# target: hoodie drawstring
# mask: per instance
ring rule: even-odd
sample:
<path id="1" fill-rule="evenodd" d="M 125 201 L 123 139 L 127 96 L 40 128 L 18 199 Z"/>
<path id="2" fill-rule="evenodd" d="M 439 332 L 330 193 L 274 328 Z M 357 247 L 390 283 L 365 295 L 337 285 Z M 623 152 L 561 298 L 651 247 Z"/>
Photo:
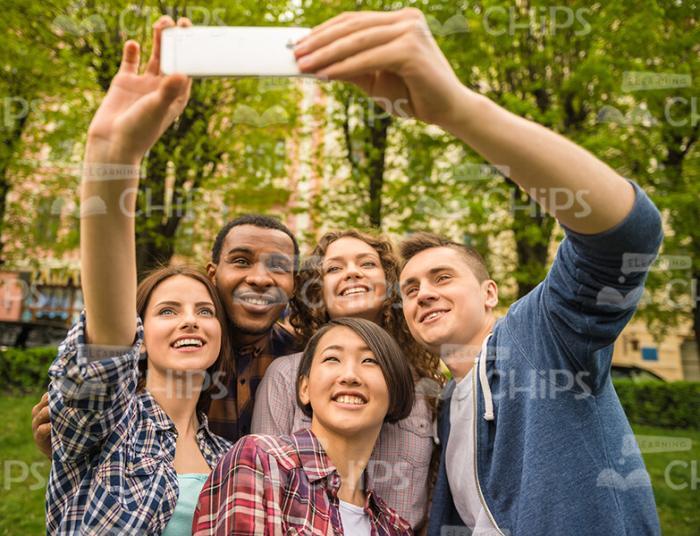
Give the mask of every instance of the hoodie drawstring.
<path id="1" fill-rule="evenodd" d="M 487 345 L 492 333 L 490 333 L 484 340 L 478 360 L 478 370 L 480 386 L 481 386 L 484 397 L 485 411 L 483 416 L 486 421 L 494 421 L 494 408 L 491 390 L 488 381 L 486 373 Z"/>

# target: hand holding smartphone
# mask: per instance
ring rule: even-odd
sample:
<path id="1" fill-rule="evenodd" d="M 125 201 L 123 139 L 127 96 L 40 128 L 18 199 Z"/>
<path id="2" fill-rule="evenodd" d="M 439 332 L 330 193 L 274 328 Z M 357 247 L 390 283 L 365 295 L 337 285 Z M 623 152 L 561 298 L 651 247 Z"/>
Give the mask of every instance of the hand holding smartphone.
<path id="1" fill-rule="evenodd" d="M 164 30 L 162 34 L 160 66 L 163 74 L 182 73 L 191 77 L 259 76 L 302 76 L 295 59 L 293 50 L 295 42 L 309 33 L 310 28 L 294 27 L 244 27 L 200 26 L 185 28 L 174 27 Z"/>

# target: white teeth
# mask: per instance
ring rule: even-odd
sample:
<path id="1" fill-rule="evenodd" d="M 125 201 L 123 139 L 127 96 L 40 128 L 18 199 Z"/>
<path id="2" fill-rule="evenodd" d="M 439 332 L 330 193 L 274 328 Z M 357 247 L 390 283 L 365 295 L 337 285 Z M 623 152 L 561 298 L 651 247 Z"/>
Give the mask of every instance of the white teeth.
<path id="1" fill-rule="evenodd" d="M 359 405 L 367 403 L 360 397 L 348 395 L 340 395 L 335 400 L 340 403 Z"/>
<path id="2" fill-rule="evenodd" d="M 175 342 L 173 346 L 176 348 L 179 348 L 183 346 L 192 346 L 201 347 L 203 344 L 202 340 L 197 339 L 190 338 L 186 339 L 181 339 Z"/>
<path id="3" fill-rule="evenodd" d="M 357 287 L 358 288 L 354 288 L 348 289 L 346 290 L 341 293 L 342 296 L 347 296 L 352 294 L 365 293 L 369 291 L 365 288 Z"/>
<path id="4" fill-rule="evenodd" d="M 271 302 L 265 299 L 255 298 L 250 297 L 248 298 L 244 298 L 243 301 L 255 305 L 267 305 Z"/>
<path id="5" fill-rule="evenodd" d="M 428 321 L 438 317 L 439 315 L 440 317 L 443 313 L 443 311 L 437 311 L 432 313 L 431 313 L 426 317 L 425 317 L 424 321 Z"/>

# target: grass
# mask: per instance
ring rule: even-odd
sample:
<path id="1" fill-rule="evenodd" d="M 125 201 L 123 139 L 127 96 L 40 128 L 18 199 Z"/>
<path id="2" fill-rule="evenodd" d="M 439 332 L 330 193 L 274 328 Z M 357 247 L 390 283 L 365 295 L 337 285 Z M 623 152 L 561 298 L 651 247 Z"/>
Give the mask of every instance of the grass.
<path id="1" fill-rule="evenodd" d="M 0 410 L 3 432 L 0 438 L 0 463 L 2 467 L 2 481 L 0 485 L 0 535 L 40 535 L 46 533 L 44 517 L 45 490 L 50 467 L 48 459 L 43 456 L 33 444 L 31 429 L 31 408 L 40 399 L 40 395 L 13 397 L 0 396 Z"/>
<path id="2" fill-rule="evenodd" d="M 0 535 L 40 535 L 45 533 L 44 518 L 44 496 L 49 467 L 49 463 L 33 445 L 30 422 L 32 406 L 39 400 L 39 395 L 18 397 L 0 397 L 0 412 L 3 422 L 3 433 L 0 437 L 0 463 L 2 467 L 2 481 L 0 485 Z M 690 450 L 671 452 L 644 452 L 645 461 L 652 480 L 663 534 L 678 536 L 695 536 L 700 525 L 700 430 L 673 430 L 647 426 L 633 426 L 637 436 L 662 436 L 667 442 L 673 438 L 686 438 L 691 440 L 692 446 Z M 685 489 L 673 489 L 682 485 Z"/>
<path id="3" fill-rule="evenodd" d="M 643 452 L 643 457 L 652 482 L 663 534 L 675 536 L 697 536 L 700 523 L 700 431 L 685 429 L 669 429 L 637 425 L 632 425 L 638 442 L 642 443 L 640 436 L 663 436 L 667 441 L 671 438 L 686 438 L 692 441 L 691 449 L 673 452 Z"/>

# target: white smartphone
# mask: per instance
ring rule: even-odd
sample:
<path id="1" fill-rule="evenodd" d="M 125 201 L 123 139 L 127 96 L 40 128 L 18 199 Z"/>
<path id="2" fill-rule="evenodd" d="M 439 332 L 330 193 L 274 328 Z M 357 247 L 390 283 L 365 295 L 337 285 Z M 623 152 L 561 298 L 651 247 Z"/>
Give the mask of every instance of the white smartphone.
<path id="1" fill-rule="evenodd" d="M 166 74 L 178 72 L 194 77 L 253 76 L 301 76 L 293 51 L 294 43 L 310 32 L 310 28 L 296 27 L 236 27 L 214 26 L 195 26 L 187 28 L 172 27 L 163 31 L 161 43 L 161 71 Z"/>

